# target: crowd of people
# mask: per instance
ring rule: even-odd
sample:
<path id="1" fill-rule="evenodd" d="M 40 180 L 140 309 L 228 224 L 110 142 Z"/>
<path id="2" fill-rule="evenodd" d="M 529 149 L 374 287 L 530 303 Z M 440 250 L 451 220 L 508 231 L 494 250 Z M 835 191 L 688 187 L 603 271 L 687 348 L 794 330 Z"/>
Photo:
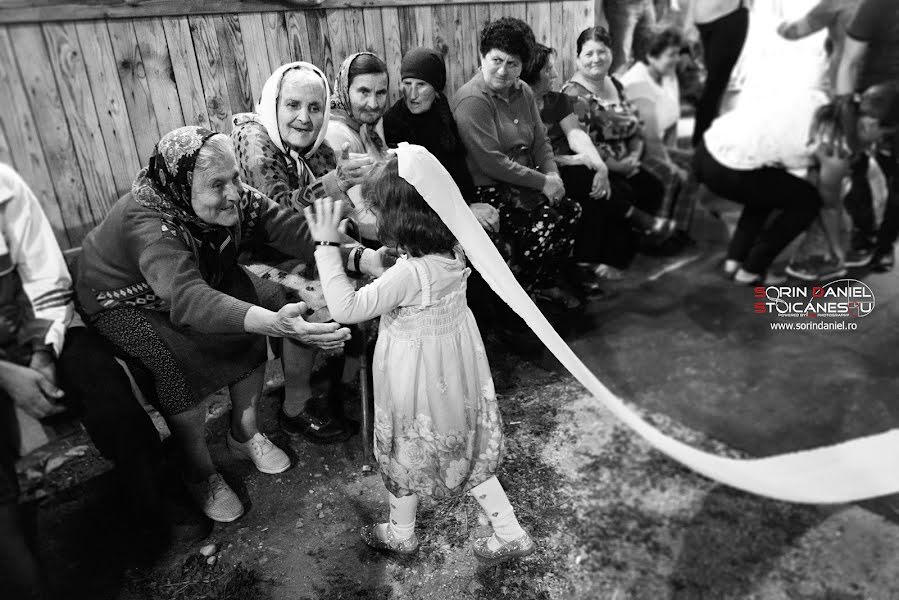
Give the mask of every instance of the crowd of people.
<path id="1" fill-rule="evenodd" d="M 127 192 L 84 240 L 73 279 L 36 198 L 12 168 L 0 166 L 0 402 L 4 435 L 0 449 L 0 588 L 41 598 L 41 578 L 17 509 L 15 406 L 40 419 L 66 409 L 78 412 L 98 449 L 113 462 L 128 504 L 142 520 L 168 532 L 173 520 L 197 518 L 174 507 L 158 436 L 115 358 L 124 361 L 142 393 L 167 421 L 178 455 L 177 474 L 198 511 L 213 521 L 231 522 L 244 514 L 243 502 L 218 472 L 205 442 L 203 399 L 226 386 L 232 401 L 226 448 L 268 475 L 289 469 L 291 459 L 258 428 L 257 415 L 268 351 L 281 357 L 286 383 L 278 421 L 283 432 L 319 443 L 345 442 L 359 427 L 343 413 L 339 387 L 351 325 L 381 317 L 374 357 L 375 453 L 387 492 L 390 519 L 362 529 L 367 545 L 403 555 L 416 552 L 415 515 L 418 498 L 471 494 L 489 517 L 495 535 L 476 542 L 473 553 L 488 564 L 533 553 L 536 544 L 522 528 L 496 475 L 503 454 L 502 426 L 479 325 L 468 305 L 497 299 L 467 295 L 470 271 L 464 254 L 433 208 L 433 202 L 463 200 L 536 302 L 573 310 L 643 250 L 676 249 L 688 243 L 695 194 L 688 193 L 690 179 L 743 206 L 722 270 L 737 283 L 775 282 L 771 264 L 798 236 L 809 230 L 786 271 L 799 278 L 820 279 L 862 264 L 889 270 L 899 226 L 896 186 L 899 109 L 899 7 L 891 0 L 823 0 L 804 18 L 777 27 L 784 39 L 797 39 L 827 27 L 829 68 L 815 87 L 788 84 L 740 99 L 732 110 L 717 116 L 728 78 L 744 41 L 748 12 L 742 1 L 690 2 L 686 29 L 697 23 L 710 76 L 698 108 L 692 148 L 676 143 L 681 104 L 676 68 L 685 45 L 683 32 L 672 27 L 656 31 L 634 63 L 612 54 L 621 45 L 603 27 L 587 27 L 576 37 L 575 73 L 559 88 L 555 49 L 539 44 L 527 23 L 508 17 L 488 22 L 479 35 L 480 69 L 448 99 L 444 55 L 424 47 L 407 52 L 400 65 L 402 98 L 388 108 L 388 65 L 368 51 L 345 58 L 332 86 L 319 67 L 303 61 L 282 65 L 267 79 L 254 112 L 235 115 L 230 136 L 190 125 L 165 134 Z M 885 217 L 876 225 L 867 176 L 871 157 L 881 167 L 889 188 Z M 425 147 L 428 188 L 404 175 L 405 142 Z M 847 203 L 854 229 L 848 248 L 839 237 L 845 179 L 852 181 Z M 775 119 L 759 106 L 791 103 L 787 119 Z M 314 372 L 331 381 L 327 395 L 312 395 Z"/>

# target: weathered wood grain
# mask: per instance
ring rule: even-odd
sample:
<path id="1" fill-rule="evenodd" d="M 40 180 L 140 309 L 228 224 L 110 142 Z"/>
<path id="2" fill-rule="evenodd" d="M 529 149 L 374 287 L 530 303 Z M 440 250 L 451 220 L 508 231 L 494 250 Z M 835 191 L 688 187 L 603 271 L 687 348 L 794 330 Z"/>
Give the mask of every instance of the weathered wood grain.
<path id="1" fill-rule="evenodd" d="M 108 152 L 102 136 L 81 49 L 73 23 L 52 23 L 42 26 L 48 54 L 59 93 L 62 111 L 65 115 L 87 197 L 87 210 L 81 211 L 82 219 L 80 225 L 93 226 L 102 219 L 118 195 L 109 161 L 110 154 L 114 156 L 115 148 Z"/>
<path id="2" fill-rule="evenodd" d="M 311 53 L 313 58 L 312 62 L 322 70 L 330 80 L 333 80 L 342 58 L 333 55 L 326 12 L 322 10 L 310 10 L 305 12 L 307 31 Z"/>
<path id="3" fill-rule="evenodd" d="M 207 110 L 202 81 L 187 17 L 163 18 L 163 23 L 179 100 L 181 105 L 184 124 L 206 127 L 210 127 L 209 116 Z M 150 157 L 142 155 L 141 159 L 145 161 Z"/>
<path id="4" fill-rule="evenodd" d="M 268 12 L 284 10 L 286 6 L 335 10 L 352 8 L 390 7 L 480 3 L 484 0 L 288 0 L 283 3 L 266 0 L 218 0 L 212 2 L 173 0 L 90 0 L 0 0 L 0 23 L 12 23 L 66 21 L 111 18 L 124 18 Z M 491 0 L 492 3 L 507 3 L 521 0 Z"/>
<path id="5" fill-rule="evenodd" d="M 400 70 L 402 55 L 402 48 L 399 13 L 397 8 L 381 8 L 381 15 L 385 48 L 383 57 L 388 67 L 390 98 L 391 105 L 400 97 Z"/>
<path id="6" fill-rule="evenodd" d="M 133 21 L 135 34 L 139 45 L 144 72 L 160 134 L 164 134 L 185 124 L 184 118 L 173 72 L 173 67 L 163 24 L 161 19 L 137 19 Z"/>
<path id="7" fill-rule="evenodd" d="M 203 16 L 188 18 L 189 23 L 204 93 L 204 97 L 211 128 L 226 133 L 230 132 L 231 126 L 230 117 L 233 113 L 230 103 L 215 25 L 214 17 Z"/>
<path id="8" fill-rule="evenodd" d="M 277 66 L 286 62 L 298 61 L 302 60 L 308 62 L 318 65 L 315 61 L 316 56 L 311 47 L 311 43 L 306 15 L 303 11 L 293 11 L 285 15 L 287 36 L 289 43 L 289 60 L 282 60 Z"/>
<path id="9" fill-rule="evenodd" d="M 349 44 L 348 37 L 349 36 L 347 19 L 349 15 L 349 10 L 343 10 L 339 11 L 327 11 L 325 21 L 327 28 L 327 34 L 330 45 L 331 58 L 335 71 L 346 57 L 352 54 Z"/>
<path id="10" fill-rule="evenodd" d="M 116 63 L 119 80 L 121 84 L 126 108 L 139 157 L 144 161 L 148 160 L 156 143 L 161 138 L 160 129 L 154 109 L 145 70 L 133 24 L 129 21 L 114 21 L 107 24 Z"/>
<path id="11" fill-rule="evenodd" d="M 80 22 L 75 25 L 90 84 L 90 90 L 107 151 L 114 159 L 109 160 L 115 184 L 117 195 L 122 195 L 129 189 L 136 173 L 141 165 L 127 111 L 111 43 L 106 23 L 101 21 Z"/>
<path id="12" fill-rule="evenodd" d="M 282 63 L 278 63 L 273 68 L 270 64 L 266 43 L 262 15 L 258 14 L 243 14 L 238 16 L 243 43 L 243 49 L 246 62 L 246 69 L 249 81 L 252 103 L 255 104 L 260 99 L 263 86 L 273 70 Z"/>
<path id="13" fill-rule="evenodd" d="M 547 0 L 542 2 L 530 3 L 526 5 L 526 18 L 524 19 L 531 27 L 534 33 L 537 42 L 552 47 L 552 25 L 550 8 L 550 4 Z"/>
<path id="14" fill-rule="evenodd" d="M 34 25 L 23 25 L 10 28 L 10 42 L 14 51 L 18 68 L 36 124 L 39 137 L 58 202 L 57 227 L 63 226 L 69 239 L 74 240 L 83 233 L 92 221 L 87 200 L 87 194 L 66 118 L 45 42 L 40 26 Z"/>
<path id="15" fill-rule="evenodd" d="M 59 243 L 65 247 L 72 246 L 62 219 L 56 193 L 45 157 L 42 143 L 26 90 L 25 82 L 21 78 L 7 27 L 0 27 L 0 103 L 7 109 L 0 111 L 0 121 L 6 140 L 9 155 L 6 161 L 16 169 L 29 185 L 39 200 L 50 222 Z"/>
<path id="16" fill-rule="evenodd" d="M 264 13 L 261 15 L 263 23 L 266 46 L 269 62 L 273 70 L 291 58 L 290 48 L 285 21 L 286 13 Z M 305 18 L 303 18 L 303 24 L 305 30 Z"/>
<path id="17" fill-rule="evenodd" d="M 253 105 L 253 95 L 250 83 L 241 30 L 237 15 L 222 15 L 211 17 L 214 22 L 219 45 L 222 68 L 225 74 L 225 80 L 228 91 L 232 113 L 245 112 L 251 109 Z"/>

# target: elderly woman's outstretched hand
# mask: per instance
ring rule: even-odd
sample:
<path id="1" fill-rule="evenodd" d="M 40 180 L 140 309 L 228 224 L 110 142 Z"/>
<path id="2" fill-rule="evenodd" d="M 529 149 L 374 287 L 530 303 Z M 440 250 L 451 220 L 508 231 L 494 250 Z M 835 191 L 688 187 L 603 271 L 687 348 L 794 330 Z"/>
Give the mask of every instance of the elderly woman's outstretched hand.
<path id="1" fill-rule="evenodd" d="M 286 337 L 294 339 L 304 344 L 315 346 L 323 350 L 334 350 L 342 348 L 351 337 L 349 329 L 333 322 L 327 323 L 313 323 L 306 321 L 303 317 L 307 310 L 305 302 L 286 304 L 278 311 L 272 325 L 281 337 Z"/>

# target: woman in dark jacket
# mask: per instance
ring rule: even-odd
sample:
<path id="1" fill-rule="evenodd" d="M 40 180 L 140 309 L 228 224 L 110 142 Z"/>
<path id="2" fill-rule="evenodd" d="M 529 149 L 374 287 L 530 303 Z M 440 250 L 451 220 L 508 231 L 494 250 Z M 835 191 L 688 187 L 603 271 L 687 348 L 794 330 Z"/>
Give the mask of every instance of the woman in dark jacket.
<path id="1" fill-rule="evenodd" d="M 297 257 L 311 259 L 314 248 L 303 216 L 286 209 L 241 182 L 231 141 L 227 136 L 191 125 L 167 133 L 157 145 L 148 167 L 138 173 L 130 193 L 118 200 L 104 220 L 84 239 L 76 291 L 86 317 L 130 365 L 153 378 L 152 401 L 164 416 L 184 457 L 183 477 L 205 513 L 215 521 L 233 521 L 242 515 L 244 506 L 214 467 L 204 437 L 205 397 L 223 387 L 229 387 L 233 411 L 226 444 L 235 455 L 252 460 L 259 471 L 278 474 L 290 466 L 290 458 L 258 430 L 255 407 L 262 393 L 266 355 L 265 336 L 291 338 L 327 349 L 341 348 L 349 332 L 335 323 L 307 323 L 302 316 L 304 304 L 287 304 L 282 288 L 255 281 L 237 264 L 238 252 L 248 243 L 262 243 Z"/>

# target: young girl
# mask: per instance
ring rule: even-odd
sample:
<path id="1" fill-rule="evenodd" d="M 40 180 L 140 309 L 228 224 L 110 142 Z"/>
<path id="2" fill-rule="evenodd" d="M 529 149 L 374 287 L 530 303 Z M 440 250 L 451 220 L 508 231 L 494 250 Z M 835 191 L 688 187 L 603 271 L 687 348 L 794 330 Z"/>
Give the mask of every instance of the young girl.
<path id="1" fill-rule="evenodd" d="M 508 499 L 495 474 L 501 459 L 503 440 L 501 422 L 484 345 L 473 316 L 466 303 L 466 280 L 470 272 L 452 234 L 413 186 L 400 176 L 396 156 L 375 170 L 362 189 L 378 219 L 378 240 L 397 249 L 402 257 L 378 279 L 355 292 L 344 271 L 339 251 L 341 207 L 327 198 L 316 202 L 314 215 L 307 207 L 306 217 L 317 246 L 315 255 L 327 304 L 334 319 L 347 325 L 381 316 L 378 339 L 374 355 L 375 451 L 390 504 L 389 522 L 364 527 L 361 537 L 373 548 L 404 554 L 416 553 L 419 543 L 414 531 L 418 494 L 439 498 L 470 493 L 487 513 L 495 535 L 475 541 L 474 554 L 482 561 L 493 563 L 534 553 L 535 544 L 519 524 Z M 449 189 L 455 188 L 448 173 L 439 167 Z"/>

